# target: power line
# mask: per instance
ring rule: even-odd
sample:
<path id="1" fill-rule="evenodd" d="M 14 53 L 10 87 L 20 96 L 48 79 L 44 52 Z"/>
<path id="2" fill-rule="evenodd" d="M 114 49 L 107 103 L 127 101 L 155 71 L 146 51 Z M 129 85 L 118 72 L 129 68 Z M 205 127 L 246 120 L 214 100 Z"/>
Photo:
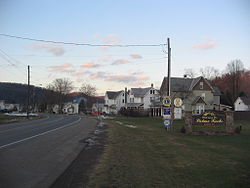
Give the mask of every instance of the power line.
<path id="1" fill-rule="evenodd" d="M 39 42 L 53 43 L 56 44 L 72 45 L 81 46 L 100 47 L 155 47 L 164 46 L 167 44 L 127 44 L 123 45 L 115 44 L 98 44 L 82 43 L 66 42 L 62 41 L 46 40 L 42 39 L 38 39 L 26 37 L 24 37 L 12 35 L 0 33 L 0 37 L 1 36 L 12 38 L 27 40 Z"/>
<path id="2" fill-rule="evenodd" d="M 23 73 L 24 73 L 22 68 L 21 70 L 17 65 L 18 63 L 24 65 L 24 64 L 11 57 L 6 53 L 2 50 L 0 48 L 0 53 L 1 51 L 0 56 L 1 57 L 5 60 L 13 67 L 15 67 L 15 68 Z M 15 63 L 12 62 L 15 61 Z"/>

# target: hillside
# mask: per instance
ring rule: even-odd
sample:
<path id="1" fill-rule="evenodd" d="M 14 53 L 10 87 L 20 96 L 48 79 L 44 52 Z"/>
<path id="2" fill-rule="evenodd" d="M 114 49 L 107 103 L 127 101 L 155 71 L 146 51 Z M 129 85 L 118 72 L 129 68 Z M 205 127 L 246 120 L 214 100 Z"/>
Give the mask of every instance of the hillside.
<path id="1" fill-rule="evenodd" d="M 12 83 L 0 82 L 0 100 L 4 100 L 8 103 L 13 103 L 26 104 L 27 98 L 27 85 L 25 84 L 16 83 Z M 45 89 L 44 89 L 37 87 L 31 85 L 30 88 L 31 96 L 31 100 L 39 99 L 41 98 L 43 94 Z"/>

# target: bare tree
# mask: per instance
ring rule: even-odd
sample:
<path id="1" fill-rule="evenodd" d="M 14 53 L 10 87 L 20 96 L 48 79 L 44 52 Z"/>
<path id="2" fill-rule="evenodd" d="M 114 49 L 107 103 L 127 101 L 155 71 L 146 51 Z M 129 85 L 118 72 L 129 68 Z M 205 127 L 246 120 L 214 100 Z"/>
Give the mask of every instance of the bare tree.
<path id="1" fill-rule="evenodd" d="M 185 75 L 190 78 L 194 78 L 196 75 L 195 71 L 193 70 L 195 69 L 188 68 L 186 69 L 184 69 L 184 75 Z"/>
<path id="2" fill-rule="evenodd" d="M 84 96 L 87 100 L 85 106 L 86 110 L 87 110 L 91 111 L 92 105 L 97 102 L 97 98 L 95 97 L 96 93 L 96 87 L 91 85 L 92 84 L 85 83 L 84 82 L 79 90 L 80 90 L 80 91 Z"/>
<path id="3" fill-rule="evenodd" d="M 96 95 L 96 87 L 91 85 L 92 84 L 83 83 L 80 89 L 80 92 L 88 96 L 92 96 L 91 97 Z"/>
<path id="4" fill-rule="evenodd" d="M 207 66 L 205 67 L 200 69 L 200 71 L 203 77 L 209 80 L 211 80 L 219 76 L 219 70 L 214 68 L 214 67 Z"/>
<path id="5" fill-rule="evenodd" d="M 228 73 L 231 78 L 231 82 L 230 84 L 232 87 L 233 101 L 235 101 L 239 94 L 240 90 L 240 78 L 244 71 L 244 66 L 241 60 L 237 59 L 236 60 L 232 60 L 231 62 L 227 64 L 226 71 Z"/>
<path id="6" fill-rule="evenodd" d="M 47 86 L 48 89 L 55 92 L 56 93 L 56 97 L 54 97 L 56 101 L 56 102 L 59 106 L 59 113 L 62 113 L 63 106 L 67 99 L 67 94 L 69 94 L 73 89 L 73 82 L 66 78 L 61 78 L 59 79 L 55 79 L 52 83 Z"/>
<path id="7" fill-rule="evenodd" d="M 55 91 L 61 94 L 65 94 L 64 95 L 71 93 L 69 92 L 73 90 L 73 82 L 71 81 L 67 78 L 59 78 L 61 79 L 56 79 L 52 82 L 51 86 L 53 89 Z"/>

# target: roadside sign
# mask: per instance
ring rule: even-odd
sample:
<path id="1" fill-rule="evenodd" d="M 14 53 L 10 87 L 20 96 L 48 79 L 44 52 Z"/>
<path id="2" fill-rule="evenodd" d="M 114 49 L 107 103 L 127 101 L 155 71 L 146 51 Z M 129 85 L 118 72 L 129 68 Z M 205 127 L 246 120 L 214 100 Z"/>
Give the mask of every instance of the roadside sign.
<path id="1" fill-rule="evenodd" d="M 181 119 L 182 117 L 182 108 L 174 108 L 174 119 Z"/>
<path id="2" fill-rule="evenodd" d="M 182 106 L 183 102 L 181 98 L 176 98 L 175 97 L 174 102 L 175 107 L 179 107 L 178 108 Z"/>
<path id="3" fill-rule="evenodd" d="M 164 127 L 170 127 L 171 125 L 171 120 L 169 119 L 165 119 L 164 122 Z"/>
<path id="4" fill-rule="evenodd" d="M 163 114 L 166 115 L 170 115 L 170 108 L 164 108 L 163 111 L 164 109 Z"/>
<path id="5" fill-rule="evenodd" d="M 163 97 L 163 106 L 168 107 L 172 106 L 171 105 L 171 97 L 169 96 L 165 96 L 167 97 Z"/>

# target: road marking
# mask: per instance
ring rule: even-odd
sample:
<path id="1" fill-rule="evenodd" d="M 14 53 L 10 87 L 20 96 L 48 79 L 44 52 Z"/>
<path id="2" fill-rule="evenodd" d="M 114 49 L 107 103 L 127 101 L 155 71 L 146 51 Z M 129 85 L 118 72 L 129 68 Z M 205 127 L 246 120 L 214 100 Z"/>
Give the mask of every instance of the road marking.
<path id="1" fill-rule="evenodd" d="M 53 132 L 57 130 L 59 130 L 72 125 L 76 123 L 81 122 L 79 121 L 83 118 L 80 117 L 79 119 L 75 121 L 65 125 L 61 127 L 56 128 L 42 133 L 36 135 L 23 139 L 22 139 L 18 141 L 17 141 L 7 144 L 0 146 L 0 149 L 2 149 L 9 146 L 19 143 L 23 142 L 27 140 L 29 140 L 33 138 L 35 138 L 39 136 L 45 135 L 51 132 Z"/>
<path id="2" fill-rule="evenodd" d="M 23 128 L 25 128 L 35 125 L 33 124 L 29 124 L 31 125 L 27 125 L 19 127 L 19 126 L 12 128 L 7 129 L 3 131 L 0 131 L 0 133 L 4 133 L 10 131 Z M 63 119 L 64 117 L 65 116 L 61 116 L 61 118 L 53 120 L 54 121 L 50 121 L 50 123 L 53 122 L 59 121 Z M 45 122 L 37 122 L 39 123 L 35 122 L 33 123 L 38 123 L 36 125 L 42 124 Z M 48 115 L 46 119 L 42 119 L 42 120 L 46 120 L 50 118 L 49 117 Z M 32 121 L 28 121 L 31 123 L 32 123 Z M 52 117 L 51 115 L 50 117 Z"/>

